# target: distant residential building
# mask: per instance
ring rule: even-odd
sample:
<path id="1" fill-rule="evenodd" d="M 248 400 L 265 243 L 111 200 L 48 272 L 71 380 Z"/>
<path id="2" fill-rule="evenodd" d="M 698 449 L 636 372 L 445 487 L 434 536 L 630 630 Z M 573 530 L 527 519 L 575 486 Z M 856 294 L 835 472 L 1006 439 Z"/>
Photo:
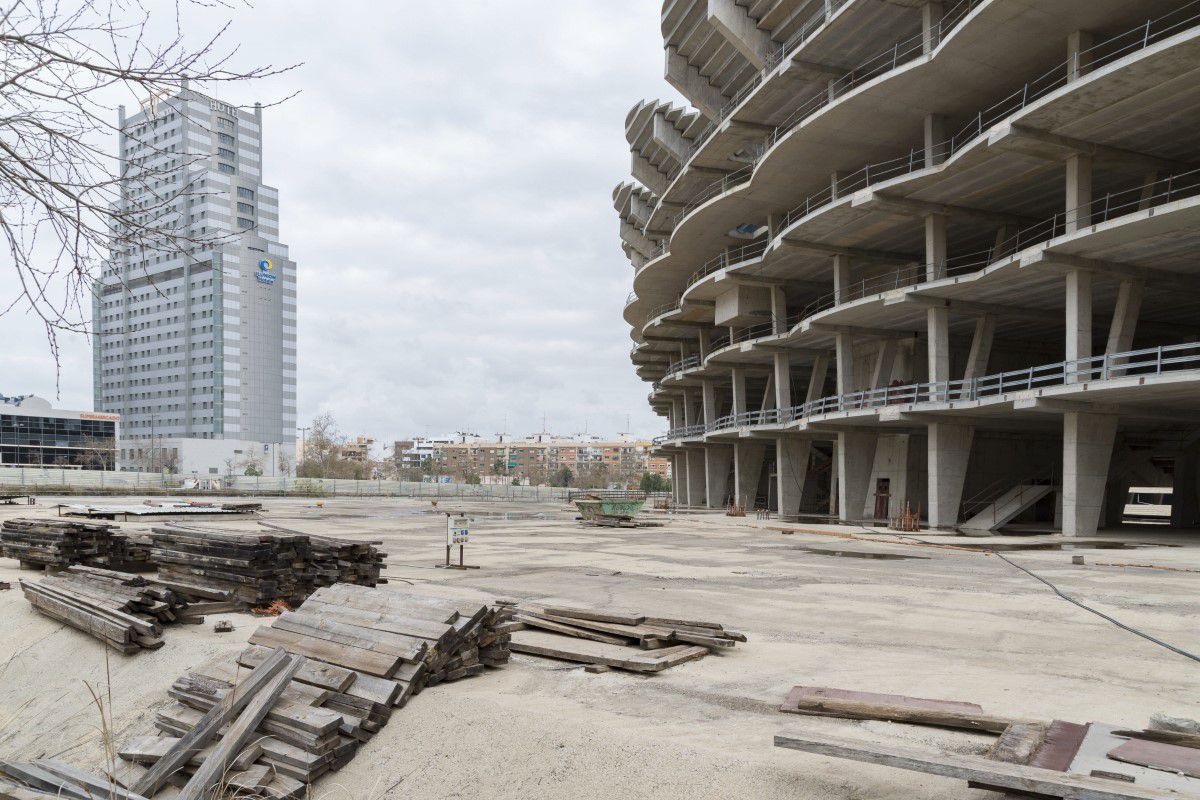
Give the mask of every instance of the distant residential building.
<path id="1" fill-rule="evenodd" d="M 115 470 L 117 465 L 117 442 L 121 417 L 115 414 L 54 409 L 48 400 L 32 395 L 9 397 L 0 395 L 0 467 L 50 467 L 84 469 Z"/>
<path id="2" fill-rule="evenodd" d="M 362 435 L 358 435 L 339 446 L 339 450 L 340 456 L 344 459 L 360 463 L 367 463 L 370 459 L 370 449 L 375 443 L 375 439 Z"/>
<path id="3" fill-rule="evenodd" d="M 470 440 L 432 445 L 432 464 L 437 471 L 459 477 L 499 475 L 533 483 L 547 483 L 567 469 L 577 478 L 603 479 L 606 483 L 635 484 L 647 470 L 670 479 L 669 459 L 655 458 L 651 464 L 651 442 L 627 437 L 614 441 L 595 435 L 586 435 L 568 438 L 543 433 L 512 440 Z"/>

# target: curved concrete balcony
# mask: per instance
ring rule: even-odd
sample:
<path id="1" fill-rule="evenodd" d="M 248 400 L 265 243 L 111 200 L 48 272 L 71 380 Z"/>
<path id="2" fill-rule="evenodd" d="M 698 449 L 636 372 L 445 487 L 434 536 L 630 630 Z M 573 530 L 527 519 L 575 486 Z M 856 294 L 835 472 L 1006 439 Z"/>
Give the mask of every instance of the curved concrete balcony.
<path id="1" fill-rule="evenodd" d="M 872 209 L 873 196 L 856 194 L 867 188 L 875 192 L 904 190 L 925 200 L 945 183 L 945 200 L 953 200 L 956 180 L 961 183 L 963 174 L 986 169 L 1007 179 L 1010 173 L 1029 172 L 1025 157 L 1031 146 L 1048 150 L 1071 143 L 1029 135 L 1026 130 L 1068 127 L 1082 139 L 1097 134 L 1109 123 L 1106 116 L 1088 118 L 1097 96 L 1116 87 L 1127 96 L 1187 74 L 1200 55 L 1200 9 L 1188 7 L 1105 39 L 1082 53 L 1092 62 L 1088 75 L 1068 85 L 1068 60 L 1027 83 L 987 109 L 976 112 L 969 123 L 951 137 L 935 144 L 931 153 L 915 148 L 902 156 L 865 165 L 839 179 L 837 194 L 829 183 L 783 216 L 781 232 L 772 243 L 772 251 L 791 237 L 819 243 L 827 231 L 867 225 L 869 215 L 889 214 L 889 208 Z M 1170 103 L 1185 106 L 1175 94 L 1143 117 L 1149 123 L 1171 113 Z M 683 296 L 694 292 L 696 280 L 714 274 L 709 262 L 689 277 Z M 663 269 L 673 277 L 682 272 L 682 263 L 675 259 Z M 646 292 L 657 293 L 661 281 L 646 281 Z M 715 202 L 707 201 L 709 216 L 719 215 Z M 695 213 L 697 225 L 710 223 Z M 1130 123 L 1129 136 L 1137 136 L 1138 130 Z M 931 166 L 926 159 L 932 157 L 938 164 Z M 747 188 L 743 182 L 734 191 Z"/>
<path id="2" fill-rule="evenodd" d="M 1091 403 L 1116 403 L 1136 398 L 1138 402 L 1193 398 L 1200 381 L 1200 342 L 1191 342 L 1052 363 L 965 380 L 908 384 L 826 397 L 788 408 L 745 412 L 719 418 L 710 423 L 671 429 L 666 436 L 667 441 L 746 433 L 756 429 L 780 430 L 803 427 L 837 417 L 851 418 L 862 424 L 912 423 L 904 414 L 936 410 L 951 419 L 956 411 L 976 418 L 990 410 L 1006 414 L 1014 410 L 1061 412 L 1053 402 L 1085 394 Z"/>

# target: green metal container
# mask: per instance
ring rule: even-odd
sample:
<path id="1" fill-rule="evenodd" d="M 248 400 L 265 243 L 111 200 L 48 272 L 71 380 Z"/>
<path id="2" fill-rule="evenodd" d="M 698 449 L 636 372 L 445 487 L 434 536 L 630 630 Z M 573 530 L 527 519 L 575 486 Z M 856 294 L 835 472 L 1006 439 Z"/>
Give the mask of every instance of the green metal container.
<path id="1" fill-rule="evenodd" d="M 627 499 L 615 500 L 608 500 L 597 498 L 584 498 L 574 501 L 582 517 L 586 520 L 593 520 L 604 517 L 611 517 L 631 519 L 639 512 L 644 504 L 645 499 L 633 500 Z"/>

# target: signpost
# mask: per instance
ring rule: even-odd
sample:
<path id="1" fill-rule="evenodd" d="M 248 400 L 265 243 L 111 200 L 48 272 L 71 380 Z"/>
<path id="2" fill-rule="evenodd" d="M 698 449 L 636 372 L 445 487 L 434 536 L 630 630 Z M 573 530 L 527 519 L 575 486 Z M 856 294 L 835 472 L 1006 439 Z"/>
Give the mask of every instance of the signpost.
<path id="1" fill-rule="evenodd" d="M 446 540 L 445 563 L 441 567 L 451 569 L 478 569 L 478 566 L 464 565 L 464 548 L 470 537 L 470 518 L 465 515 L 446 512 Z M 457 565 L 451 563 L 451 550 L 454 545 L 458 545 L 459 551 L 459 557 Z"/>

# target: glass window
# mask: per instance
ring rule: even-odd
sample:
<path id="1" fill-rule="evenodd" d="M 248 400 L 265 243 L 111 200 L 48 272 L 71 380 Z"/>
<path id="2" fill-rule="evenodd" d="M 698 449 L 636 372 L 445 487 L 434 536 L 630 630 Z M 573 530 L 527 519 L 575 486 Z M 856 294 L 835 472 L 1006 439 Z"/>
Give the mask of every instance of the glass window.
<path id="1" fill-rule="evenodd" d="M 253 228 L 255 224 L 253 220 L 245 218 L 239 217 L 237 221 L 238 221 L 239 227 L 244 228 Z"/>
<path id="2" fill-rule="evenodd" d="M 235 174 L 236 172 L 235 167 L 227 163 L 219 162 L 218 165 L 218 170 L 223 173 L 228 174 Z"/>
<path id="3" fill-rule="evenodd" d="M 233 146 L 235 144 L 235 140 L 233 136 L 229 134 L 225 133 L 218 133 L 218 141 L 222 144 Z"/>
<path id="4" fill-rule="evenodd" d="M 254 200 L 255 196 L 255 192 L 248 188 L 239 186 L 237 189 L 237 196 L 243 199 Z"/>
<path id="5" fill-rule="evenodd" d="M 236 154 L 231 150 L 227 148 L 218 148 L 218 155 L 223 158 L 231 160 L 235 160 Z"/>
<path id="6" fill-rule="evenodd" d="M 251 204 L 243 202 L 237 202 L 237 210 L 242 213 L 253 214 L 254 212 L 254 208 Z"/>

